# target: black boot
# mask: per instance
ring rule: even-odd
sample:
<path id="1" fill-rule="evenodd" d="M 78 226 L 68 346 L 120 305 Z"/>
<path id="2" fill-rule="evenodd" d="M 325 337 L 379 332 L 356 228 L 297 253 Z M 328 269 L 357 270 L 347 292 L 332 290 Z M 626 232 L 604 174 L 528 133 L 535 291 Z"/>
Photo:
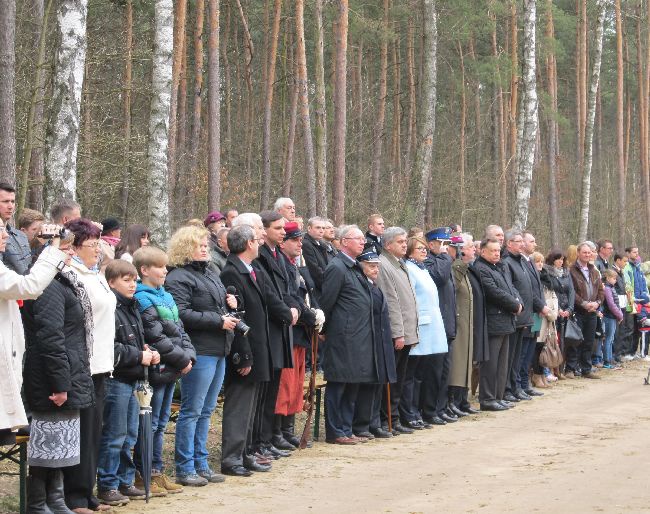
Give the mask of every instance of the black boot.
<path id="1" fill-rule="evenodd" d="M 46 502 L 46 492 L 48 472 L 48 468 L 30 466 L 29 473 L 27 480 L 27 501 L 26 512 L 29 514 L 53 514 Z"/>
<path id="2" fill-rule="evenodd" d="M 296 447 L 285 439 L 281 428 L 282 426 L 282 419 L 284 416 L 276 414 L 274 418 L 274 423 L 273 434 L 271 442 L 275 447 L 281 450 L 292 451 L 296 449 Z"/>
<path id="3" fill-rule="evenodd" d="M 47 484 L 47 505 L 54 514 L 75 514 L 67 506 L 65 502 L 63 474 L 60 468 L 49 469 Z"/>
<path id="4" fill-rule="evenodd" d="M 300 444 L 300 440 L 295 434 L 295 415 L 291 415 L 287 416 L 282 416 L 282 433 L 285 440 L 297 448 L 298 448 Z"/>

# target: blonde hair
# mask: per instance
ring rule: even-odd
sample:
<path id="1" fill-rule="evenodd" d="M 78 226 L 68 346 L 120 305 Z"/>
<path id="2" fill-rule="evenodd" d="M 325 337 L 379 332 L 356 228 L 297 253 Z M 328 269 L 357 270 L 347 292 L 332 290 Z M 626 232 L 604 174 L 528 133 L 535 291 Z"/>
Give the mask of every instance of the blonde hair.
<path id="1" fill-rule="evenodd" d="M 201 244 L 203 240 L 209 236 L 209 231 L 202 226 L 185 226 L 180 228 L 174 233 L 169 241 L 168 250 L 169 264 L 172 266 L 182 266 L 192 261 L 192 254 L 197 247 Z"/>
<path id="2" fill-rule="evenodd" d="M 577 258 L 577 246 L 575 245 L 569 245 L 566 252 L 565 264 L 567 268 L 570 268 L 576 262 Z"/>
<path id="3" fill-rule="evenodd" d="M 530 257 L 530 259 L 534 262 L 532 263 L 542 262 L 542 264 L 545 260 L 544 255 L 539 252 L 533 252 Z"/>
<path id="4" fill-rule="evenodd" d="M 154 246 L 144 246 L 135 251 L 132 256 L 133 258 L 133 264 L 141 277 L 141 268 L 153 266 L 160 267 L 165 266 L 169 261 L 167 254 L 162 250 Z"/>

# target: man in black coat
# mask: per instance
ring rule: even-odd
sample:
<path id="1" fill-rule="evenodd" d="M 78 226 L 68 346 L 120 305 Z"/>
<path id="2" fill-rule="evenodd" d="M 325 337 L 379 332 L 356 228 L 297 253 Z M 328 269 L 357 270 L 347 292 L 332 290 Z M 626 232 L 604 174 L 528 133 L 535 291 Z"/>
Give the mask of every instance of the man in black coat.
<path id="1" fill-rule="evenodd" d="M 290 451 L 296 448 L 281 437 L 273 437 L 273 428 L 275 424 L 275 407 L 277 399 L 282 369 L 287 368 L 293 368 L 293 336 L 290 323 L 286 323 L 280 319 L 269 317 L 269 331 L 273 372 L 271 379 L 261 398 L 264 403 L 258 444 L 269 448 L 270 452 L 276 456 L 289 456 L 278 452 L 274 448 L 284 451 Z M 261 267 L 270 277 L 273 289 L 278 298 L 282 301 L 291 309 L 294 316 L 292 323 L 297 321 L 300 311 L 300 304 L 290 293 L 289 280 L 285 260 L 282 255 L 280 247 L 286 233 L 284 228 L 286 220 L 278 211 L 265 211 L 260 214 L 265 232 L 265 243 L 259 247 L 259 255 L 255 262 L 257 266 Z"/>
<path id="2" fill-rule="evenodd" d="M 326 222 L 322 217 L 313 217 L 308 220 L 307 231 L 302 240 L 302 255 L 316 288 L 315 293 L 318 298 L 322 290 L 323 279 L 325 270 L 333 256 L 328 254 L 328 248 L 323 240 Z"/>
<path id="3" fill-rule="evenodd" d="M 228 235 L 228 244 L 231 251 L 221 276 L 222 281 L 226 287 L 231 286 L 236 289 L 238 297 L 238 309 L 246 311 L 243 320 L 250 328 L 246 335 L 237 330 L 227 362 L 226 379 L 226 394 L 223 417 L 221 469 L 223 473 L 235 476 L 251 476 L 251 470 L 267 472 L 270 468 L 270 460 L 253 449 L 253 424 L 263 384 L 269 383 L 272 375 L 271 345 L 268 319 L 271 315 L 289 324 L 294 320 L 291 311 L 276 295 L 266 273 L 252 265 L 253 260 L 258 256 L 260 241 L 265 233 L 258 216 L 250 222 L 257 226 L 242 224 L 232 229 Z"/>
<path id="4" fill-rule="evenodd" d="M 360 229 L 355 224 L 340 228 L 341 250 L 326 268 L 320 304 L 326 316 L 325 331 L 326 335 L 325 348 L 325 377 L 327 381 L 325 400 L 326 430 L 326 440 L 331 443 L 349 445 L 357 444 L 360 440 L 353 435 L 352 428 L 355 404 L 360 383 L 377 383 L 376 358 L 373 337 L 371 287 L 355 259 L 364 250 L 365 239 Z"/>
<path id="5" fill-rule="evenodd" d="M 379 214 L 373 214 L 369 216 L 367 225 L 368 229 L 365 234 L 366 240 L 366 248 L 371 248 L 378 256 L 383 252 L 383 236 L 385 228 L 385 223 L 383 217 Z"/>
<path id="6" fill-rule="evenodd" d="M 523 338 L 525 333 L 530 331 L 533 321 L 533 311 L 546 315 L 548 309 L 544 304 L 540 306 L 540 299 L 535 295 L 528 262 L 522 254 L 524 241 L 522 232 L 516 229 L 507 230 L 505 236 L 506 251 L 502 262 L 507 266 L 513 284 L 519 295 L 523 308 L 516 320 L 516 330 L 510 337 L 508 360 L 508 380 L 506 386 L 505 400 L 512 402 L 533 399 L 518 385 L 519 370 Z"/>
<path id="7" fill-rule="evenodd" d="M 481 241 L 481 254 L 472 267 L 473 272 L 478 273 L 484 295 L 488 337 L 489 358 L 482 361 L 480 365 L 480 380 L 479 399 L 482 410 L 506 410 L 511 404 L 504 400 L 504 396 L 508 374 L 508 355 L 509 337 L 516 331 L 515 318 L 523 309 L 519 295 L 510 278 L 509 269 L 500 260 L 500 243 L 495 237 Z"/>

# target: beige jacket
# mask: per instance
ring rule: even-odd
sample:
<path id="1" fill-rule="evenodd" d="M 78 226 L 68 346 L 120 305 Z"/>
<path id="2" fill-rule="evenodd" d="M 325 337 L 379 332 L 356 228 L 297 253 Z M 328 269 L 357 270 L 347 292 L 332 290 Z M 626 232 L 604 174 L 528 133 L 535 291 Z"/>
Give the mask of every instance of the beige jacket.
<path id="1" fill-rule="evenodd" d="M 383 293 L 388 305 L 390 324 L 393 339 L 404 337 L 406 346 L 417 344 L 419 340 L 418 329 L 418 312 L 415 292 L 409 277 L 408 271 L 405 263 L 399 261 L 392 255 L 385 250 L 380 256 L 381 265 L 377 285 Z"/>

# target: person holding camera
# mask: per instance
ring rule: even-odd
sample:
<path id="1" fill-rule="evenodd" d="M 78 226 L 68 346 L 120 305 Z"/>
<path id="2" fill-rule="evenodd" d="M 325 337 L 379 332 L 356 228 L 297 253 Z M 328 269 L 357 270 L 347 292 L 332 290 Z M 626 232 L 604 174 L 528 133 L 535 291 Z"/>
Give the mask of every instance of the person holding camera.
<path id="1" fill-rule="evenodd" d="M 289 308 L 275 293 L 268 274 L 252 262 L 258 257 L 260 244 L 266 234 L 261 219 L 257 214 L 245 213 L 234 220 L 235 227 L 228 234 L 227 240 L 230 252 L 221 277 L 226 286 L 235 288 L 238 295 L 238 307 L 249 330 L 236 330 L 232 350 L 228 358 L 226 378 L 227 392 L 224 405 L 223 420 L 221 472 L 230 476 L 249 477 L 253 471 L 265 472 L 271 470 L 271 459 L 261 453 L 259 448 L 253 448 L 253 436 L 254 420 L 260 421 L 263 413 L 263 405 L 260 401 L 260 397 L 272 378 L 273 370 L 269 316 L 289 324 L 293 323 L 293 314 Z"/>
<path id="2" fill-rule="evenodd" d="M 209 266 L 209 231 L 203 227 L 185 226 L 176 231 L 169 242 L 169 265 L 174 267 L 167 276 L 164 287 L 172 296 L 178 308 L 179 316 L 196 351 L 196 362 L 191 371 L 180 378 L 182 394 L 180 413 L 177 421 L 175 442 L 176 482 L 188 486 L 199 486 L 224 481 L 224 477 L 210 469 L 208 462 L 207 438 L 212 414 L 216 406 L 226 367 L 226 358 L 230 352 L 234 329 L 238 321 L 235 317 L 228 315 L 228 308 L 237 308 L 234 296 L 226 294 L 226 290 L 220 279 Z"/>

